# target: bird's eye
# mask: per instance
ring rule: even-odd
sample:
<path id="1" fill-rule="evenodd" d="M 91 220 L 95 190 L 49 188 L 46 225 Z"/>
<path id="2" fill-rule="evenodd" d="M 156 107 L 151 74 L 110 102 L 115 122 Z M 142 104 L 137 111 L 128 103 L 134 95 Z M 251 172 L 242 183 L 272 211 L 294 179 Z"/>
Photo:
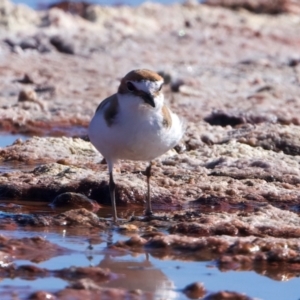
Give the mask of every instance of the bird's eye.
<path id="1" fill-rule="evenodd" d="M 161 84 L 158 90 L 158 91 L 162 91 L 161 90 L 163 86 L 163 84 Z"/>
<path id="2" fill-rule="evenodd" d="M 136 90 L 136 89 L 132 82 L 128 81 L 126 84 L 128 91 L 132 92 Z"/>

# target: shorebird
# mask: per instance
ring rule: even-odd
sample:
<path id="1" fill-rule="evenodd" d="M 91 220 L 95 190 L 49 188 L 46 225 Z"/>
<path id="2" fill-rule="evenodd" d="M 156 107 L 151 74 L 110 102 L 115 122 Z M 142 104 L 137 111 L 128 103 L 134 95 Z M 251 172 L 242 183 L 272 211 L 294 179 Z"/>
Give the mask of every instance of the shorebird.
<path id="1" fill-rule="evenodd" d="M 140 69 L 129 72 L 121 81 L 117 93 L 116 93 L 105 99 L 99 104 L 89 126 L 88 131 L 89 137 L 91 142 L 94 146 L 103 156 L 108 164 L 109 176 L 109 187 L 112 206 L 112 213 L 113 221 L 117 221 L 117 213 L 115 195 L 115 189 L 116 187 L 113 176 L 113 168 L 116 162 L 120 160 L 147 161 L 149 164 L 146 169 L 147 184 L 146 215 L 152 215 L 152 209 L 150 195 L 150 182 L 152 161 L 172 148 L 179 142 L 182 137 L 184 132 L 182 123 L 178 116 L 169 109 L 164 103 L 164 96 L 162 92 L 163 78 L 155 72 L 145 69 Z"/>

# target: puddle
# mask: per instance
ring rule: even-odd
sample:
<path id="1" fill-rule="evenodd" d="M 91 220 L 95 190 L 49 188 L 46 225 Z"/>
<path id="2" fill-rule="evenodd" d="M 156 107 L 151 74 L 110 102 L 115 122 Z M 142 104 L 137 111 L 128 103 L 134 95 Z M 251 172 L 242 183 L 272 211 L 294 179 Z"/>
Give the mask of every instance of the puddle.
<path id="1" fill-rule="evenodd" d="M 0 148 L 2 148 L 11 145 L 16 141 L 14 140 L 20 139 L 24 141 L 30 138 L 30 136 L 23 135 L 19 134 L 12 134 L 0 133 Z"/>
<path id="2" fill-rule="evenodd" d="M 50 292 L 56 292 L 66 287 L 67 286 L 66 282 L 61 279 L 57 278 L 40 278 L 36 279 L 33 281 L 21 279 L 17 278 L 13 279 L 6 278 L 1 281 L 0 294 L 2 300 L 7 300 L 11 299 L 11 295 L 8 294 L 6 298 L 5 294 L 9 291 L 14 291 L 12 290 L 16 289 L 26 295 L 33 293 L 34 291 L 41 290 L 46 290 Z"/>
<path id="3" fill-rule="evenodd" d="M 15 213 L 22 214 L 40 214 L 44 215 L 55 214 L 61 213 L 66 211 L 66 208 L 62 207 L 63 208 L 53 208 L 48 202 L 42 201 L 34 201 L 10 199 L 6 199 L 2 197 L 0 200 L 0 220 L 5 215 L 12 213 L 17 214 Z M 137 216 L 142 215 L 144 210 L 142 207 L 134 208 L 118 207 L 118 217 L 121 219 L 128 219 L 133 216 Z M 111 218 L 111 214 L 112 210 L 110 206 L 106 206 L 101 208 L 96 214 L 101 218 Z"/>
<path id="4" fill-rule="evenodd" d="M 35 163 L 31 165 L 27 163 L 18 162 L 12 161 L 5 161 L 7 162 L 2 161 L 0 167 L 0 173 L 8 173 L 16 170 L 23 171 L 29 171 L 33 169 L 40 164 L 37 163 L 39 162 L 35 162 Z"/>
<path id="5" fill-rule="evenodd" d="M 51 242 L 72 250 L 71 254 L 55 257 L 43 262 L 37 263 L 21 260 L 14 262 L 18 265 L 30 264 L 50 270 L 55 270 L 75 266 L 79 267 L 98 266 L 102 268 L 108 268 L 116 275 L 115 279 L 99 284 L 104 287 L 134 290 L 138 289 L 155 294 L 154 299 L 187 299 L 181 291 L 184 287 L 192 282 L 201 281 L 209 292 L 215 292 L 221 290 L 226 290 L 240 292 L 259 299 L 297 299 L 300 282 L 298 278 L 280 282 L 258 274 L 253 271 L 234 271 L 222 272 L 211 262 L 170 260 L 166 259 L 162 260 L 154 257 L 149 253 L 134 254 L 134 253 L 123 254 L 115 252 L 111 253 L 107 248 L 107 243 L 112 237 L 113 241 L 129 238 L 114 232 L 99 233 L 99 237 L 103 241 L 99 244 L 93 245 L 93 249 L 89 249 L 89 244 L 86 237 L 81 235 L 75 235 L 67 230 L 59 232 L 30 232 L 19 230 L 15 232 L 1 231 L 2 235 L 19 238 L 23 237 L 42 236 Z M 13 288 L 27 293 L 42 289 L 51 292 L 57 291 L 67 286 L 68 282 L 58 278 L 49 277 L 32 280 L 26 280 L 17 278 L 13 279 L 6 278 L 2 280 L 0 288 L 0 295 Z"/>
<path id="6" fill-rule="evenodd" d="M 66 208 L 52 207 L 49 202 L 41 201 L 34 201 L 10 199 L 6 199 L 2 197 L 0 200 L 0 218 L 3 213 L 7 213 L 14 212 L 12 213 L 33 214 L 55 214 L 60 213 L 66 211 Z M 196 210 L 203 213 L 218 212 L 222 211 L 223 212 L 234 213 L 239 211 L 243 211 L 252 212 L 259 207 L 263 206 L 265 204 L 258 204 L 251 206 L 249 205 L 245 210 L 240 204 L 234 205 L 227 205 L 226 207 L 222 207 L 222 209 L 218 206 L 208 206 L 196 204 L 186 205 L 183 209 L 192 212 Z M 118 207 L 118 217 L 121 219 L 128 219 L 134 216 L 139 216 L 143 215 L 144 211 L 144 207 Z M 112 218 L 112 210 L 110 206 L 105 206 L 95 213 L 101 218 Z M 162 211 L 166 213 L 171 212 L 175 213 L 176 211 L 181 212 L 175 207 L 167 207 L 164 205 L 153 205 L 154 212 L 160 212 Z M 289 210 L 293 210 L 292 208 Z"/>
<path id="7" fill-rule="evenodd" d="M 27 164 L 21 162 L 11 161 L 3 162 L 2 160 L 0 167 L 0 173 L 6 173 L 10 172 L 14 170 L 29 170 L 33 168 L 35 166 L 31 166 Z M 30 136 L 28 136 L 20 134 L 15 134 L 3 133 L 4 132 L 0 133 L 0 149 L 13 144 L 17 139 L 22 139 L 20 140 L 24 141 L 30 138 Z"/>
<path id="8" fill-rule="evenodd" d="M 119 4 L 125 5 L 127 5 L 136 6 L 141 4 L 145 1 L 141 0 L 126 0 L 122 1 L 116 0 L 110 1 L 112 0 L 89 0 L 88 3 L 102 5 L 108 6 L 121 5 Z M 42 8 L 42 9 L 53 3 L 58 3 L 61 1 L 55 0 L 42 0 L 44 1 L 38 0 L 14 0 L 11 2 L 13 2 L 17 4 L 24 3 L 29 6 L 36 9 Z M 162 0 L 158 1 L 154 1 L 154 2 L 158 2 L 166 4 L 170 4 L 176 2 L 173 0 Z"/>
<path id="9" fill-rule="evenodd" d="M 245 271 L 246 270 L 224 271 L 219 269 L 215 261 L 202 261 L 195 255 L 194 260 L 190 254 L 188 260 L 173 259 L 164 253 L 162 254 L 157 250 L 134 252 L 127 250 L 118 250 L 108 246 L 120 240 L 128 240 L 133 234 L 123 234 L 114 230 L 100 231 L 96 228 L 91 237 L 91 231 L 84 228 L 51 227 L 31 228 L 20 227 L 16 230 L 2 230 L 0 235 L 19 239 L 39 236 L 54 244 L 67 249 L 67 253 L 63 252 L 53 257 L 36 262 L 22 259 L 14 259 L 13 263 L 17 266 L 31 265 L 48 270 L 49 274 L 46 278 L 34 278 L 30 280 L 22 278 L 2 278 L 0 289 L 0 299 L 11 299 L 11 290 L 20 295 L 27 296 L 38 290 L 43 290 L 54 293 L 68 286 L 71 280 L 58 278 L 51 273 L 64 268 L 97 266 L 104 269 L 108 269 L 115 275 L 109 280 L 100 281 L 99 286 L 106 288 L 114 288 L 130 290 L 141 290 L 152 294 L 149 299 L 189 299 L 182 293 L 182 289 L 193 282 L 198 281 L 203 283 L 208 293 L 213 293 L 222 290 L 235 291 L 257 299 L 270 299 L 275 300 L 280 299 L 297 300 L 299 296 L 299 290 L 300 278 L 290 276 L 284 272 L 284 265 L 281 273 L 271 274 L 268 270 L 258 273 L 253 270 Z M 4 214 L 11 214 L 17 206 L 19 213 L 30 213 L 51 214 L 58 213 L 45 203 L 29 202 L 21 201 L 8 205 L 9 201 L 1 201 L 0 211 Z M 109 215 L 110 207 L 101 214 L 102 217 Z M 127 215 L 128 210 L 120 209 L 120 214 Z M 134 212 L 139 215 L 142 212 Z"/>

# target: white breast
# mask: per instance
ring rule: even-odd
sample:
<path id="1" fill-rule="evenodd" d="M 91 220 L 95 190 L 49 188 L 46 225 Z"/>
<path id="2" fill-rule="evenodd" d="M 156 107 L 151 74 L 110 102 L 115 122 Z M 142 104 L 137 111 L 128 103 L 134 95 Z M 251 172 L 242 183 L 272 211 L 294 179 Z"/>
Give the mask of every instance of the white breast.
<path id="1" fill-rule="evenodd" d="M 91 122 L 89 128 L 89 136 L 92 143 L 103 156 L 111 161 L 115 161 L 119 159 L 126 159 L 133 160 L 150 161 L 163 154 L 177 144 L 183 135 L 183 131 L 182 124 L 177 115 L 171 113 L 172 121 L 172 127 L 166 128 L 163 124 L 163 118 L 160 107 L 153 108 L 148 105 L 141 102 L 137 102 L 137 99 L 124 99 L 119 97 L 119 112 L 115 119 L 114 123 L 110 126 L 105 122 L 103 110 L 96 113 Z"/>

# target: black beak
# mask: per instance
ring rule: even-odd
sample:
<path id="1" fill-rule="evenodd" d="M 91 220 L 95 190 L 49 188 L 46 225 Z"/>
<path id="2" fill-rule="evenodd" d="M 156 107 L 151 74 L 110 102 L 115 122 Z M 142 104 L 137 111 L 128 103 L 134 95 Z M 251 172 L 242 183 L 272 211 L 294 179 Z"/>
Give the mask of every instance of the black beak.
<path id="1" fill-rule="evenodd" d="M 155 107 L 155 104 L 153 95 L 145 92 L 141 92 L 141 95 L 140 95 L 145 102 L 146 103 L 153 107 Z"/>

